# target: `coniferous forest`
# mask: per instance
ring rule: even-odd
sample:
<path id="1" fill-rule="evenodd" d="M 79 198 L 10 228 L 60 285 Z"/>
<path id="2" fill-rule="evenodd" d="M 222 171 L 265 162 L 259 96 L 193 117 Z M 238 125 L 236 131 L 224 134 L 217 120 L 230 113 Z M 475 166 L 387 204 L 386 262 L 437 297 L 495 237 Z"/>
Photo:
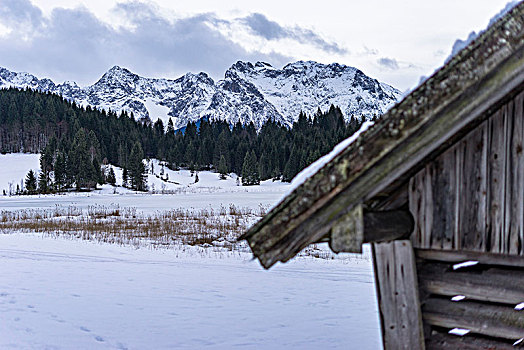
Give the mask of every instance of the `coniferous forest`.
<path id="1" fill-rule="evenodd" d="M 299 172 L 360 128 L 362 119 L 353 117 L 346 123 L 340 109 L 334 106 L 324 112 L 319 110 L 312 117 L 301 113 L 291 129 L 271 121 L 266 122 L 258 132 L 253 125 L 230 125 L 222 121 L 209 121 L 202 119 L 197 123 L 189 123 L 184 130 L 174 130 L 171 120 L 165 126 L 160 119 L 153 123 L 143 123 L 135 120 L 134 115 L 81 107 L 56 95 L 29 90 L 5 89 L 0 91 L 0 153 L 19 152 L 41 153 L 40 164 L 41 174 L 28 174 L 26 181 L 26 190 L 45 192 L 61 191 L 72 188 L 77 190 L 95 188 L 97 184 L 114 183 L 114 173 L 103 171 L 102 164 L 112 164 L 123 168 L 129 187 L 138 190 L 146 190 L 143 158 L 155 158 L 166 161 L 171 169 L 183 167 L 193 170 L 213 170 L 218 172 L 222 178 L 233 172 L 241 176 L 244 185 L 258 184 L 261 180 L 274 179 L 289 181 Z"/>

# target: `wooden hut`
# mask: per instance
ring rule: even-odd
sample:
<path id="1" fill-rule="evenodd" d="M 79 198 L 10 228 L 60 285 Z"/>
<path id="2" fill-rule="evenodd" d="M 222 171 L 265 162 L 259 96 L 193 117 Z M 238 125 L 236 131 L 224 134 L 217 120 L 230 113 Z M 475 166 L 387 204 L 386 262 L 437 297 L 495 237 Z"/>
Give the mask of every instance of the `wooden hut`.
<path id="1" fill-rule="evenodd" d="M 327 241 L 334 252 L 361 252 L 362 243 L 371 242 L 384 347 L 388 349 L 460 348 L 473 349 L 514 349 L 524 335 L 524 311 L 519 310 L 524 298 L 524 8 L 522 2 L 494 24 L 425 82 L 390 110 L 372 127 L 283 200 L 243 236 L 262 265 L 267 269 L 278 261 L 287 262 L 309 244 Z M 470 332 L 461 337 L 448 333 L 456 327 Z"/>

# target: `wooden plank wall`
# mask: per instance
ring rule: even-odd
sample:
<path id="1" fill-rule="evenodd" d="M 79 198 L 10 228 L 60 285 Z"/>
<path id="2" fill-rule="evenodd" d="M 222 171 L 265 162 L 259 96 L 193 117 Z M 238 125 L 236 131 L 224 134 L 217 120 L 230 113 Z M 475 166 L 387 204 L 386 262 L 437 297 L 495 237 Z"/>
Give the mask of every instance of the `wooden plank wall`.
<path id="1" fill-rule="evenodd" d="M 520 305 L 524 300 L 524 259 L 520 256 L 481 252 L 474 252 L 415 249 L 419 291 L 425 335 L 426 349 L 508 349 L 518 342 L 524 335 L 524 317 Z M 462 337 L 447 333 L 454 328 L 468 329 L 469 333 Z M 477 264 L 457 268 L 457 264 L 470 260 L 476 261 Z"/>
<path id="2" fill-rule="evenodd" d="M 523 148 L 524 138 L 524 117 L 523 113 L 524 91 L 496 112 L 461 140 L 433 161 L 428 164 L 409 181 L 409 205 L 415 220 L 415 227 L 412 239 L 414 247 L 426 249 L 449 249 L 499 253 L 515 255 L 524 255 L 524 156 Z"/>

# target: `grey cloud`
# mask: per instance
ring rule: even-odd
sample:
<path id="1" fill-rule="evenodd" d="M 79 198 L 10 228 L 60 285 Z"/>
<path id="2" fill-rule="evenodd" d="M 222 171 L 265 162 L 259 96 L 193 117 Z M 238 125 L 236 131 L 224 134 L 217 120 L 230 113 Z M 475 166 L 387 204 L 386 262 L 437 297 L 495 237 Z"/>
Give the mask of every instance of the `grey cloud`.
<path id="1" fill-rule="evenodd" d="M 349 52 L 335 43 L 329 42 L 316 33 L 309 29 L 302 28 L 297 26 L 293 27 L 286 27 L 282 26 L 276 22 L 270 20 L 262 14 L 258 13 L 254 13 L 246 17 L 239 19 L 239 21 L 247 26 L 253 34 L 269 40 L 275 40 L 289 38 L 303 44 L 310 44 L 331 53 L 345 54 Z"/>
<path id="2" fill-rule="evenodd" d="M 2 24 L 10 27 L 14 27 L 17 29 L 26 27 L 28 29 L 37 29 L 41 24 L 43 15 L 40 9 L 32 5 L 29 0 L 0 0 L 0 17 L 2 20 Z"/>
<path id="3" fill-rule="evenodd" d="M 281 26 L 276 22 L 268 20 L 263 14 L 255 13 L 240 20 L 242 22 L 249 26 L 253 33 L 257 35 L 269 40 L 279 39 L 295 35 L 289 30 Z"/>
<path id="4" fill-rule="evenodd" d="M 42 77 L 49 76 L 58 82 L 65 80 L 75 80 L 82 84 L 92 83 L 106 70 L 113 65 L 120 65 L 146 76 L 163 76 L 176 77 L 188 71 L 204 71 L 216 78 L 223 76 L 224 72 L 230 65 L 238 60 L 267 61 L 275 65 L 283 65 L 293 59 L 275 52 L 268 54 L 257 52 L 249 52 L 216 30 L 209 24 L 218 19 L 212 14 L 204 14 L 176 20 L 171 22 L 162 16 L 155 7 L 136 2 L 117 5 L 116 9 L 132 22 L 132 29 L 126 28 L 116 29 L 101 21 L 85 8 L 53 10 L 49 18 L 43 17 L 39 9 L 26 0 L 0 0 L 0 22 L 9 26 L 18 19 L 22 18 L 32 30 L 30 39 L 21 43 L 18 32 L 14 30 L 9 34 L 0 38 L 0 65 L 10 69 L 28 71 Z"/>
<path id="5" fill-rule="evenodd" d="M 377 63 L 381 66 L 388 69 L 396 70 L 400 68 L 398 63 L 396 59 L 392 58 L 382 57 L 377 60 Z"/>
<path id="6" fill-rule="evenodd" d="M 375 56 L 379 54 L 379 52 L 378 50 L 373 48 L 369 48 L 366 46 L 363 47 L 362 55 L 371 56 Z"/>

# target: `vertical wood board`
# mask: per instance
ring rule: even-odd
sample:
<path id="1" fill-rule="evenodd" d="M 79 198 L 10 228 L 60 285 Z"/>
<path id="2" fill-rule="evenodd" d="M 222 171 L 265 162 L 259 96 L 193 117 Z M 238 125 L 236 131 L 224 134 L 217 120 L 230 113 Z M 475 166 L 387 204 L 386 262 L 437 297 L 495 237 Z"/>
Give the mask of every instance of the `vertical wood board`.
<path id="1" fill-rule="evenodd" d="M 473 130 L 460 144 L 461 150 L 464 156 L 463 162 L 457 166 L 462 167 L 463 175 L 459 180 L 461 183 L 460 199 L 462 203 L 459 208 L 460 223 L 459 228 L 461 236 L 461 248 L 469 250 L 480 251 L 485 251 L 485 229 L 487 181 L 486 174 L 487 156 L 486 121 Z"/>
<path id="2" fill-rule="evenodd" d="M 459 214 L 455 212 L 455 204 L 458 199 L 456 190 L 458 187 L 456 173 L 456 149 L 451 149 L 445 153 L 429 166 L 433 169 L 431 178 L 432 180 L 431 184 L 432 198 L 436 199 L 430 209 L 432 210 L 431 215 L 432 219 L 430 245 L 428 248 L 435 249 L 441 248 L 444 249 L 452 249 L 454 245 L 454 237 L 457 227 L 456 222 Z"/>
<path id="3" fill-rule="evenodd" d="M 524 225 L 524 164 L 523 145 L 524 141 L 523 118 L 523 94 L 521 93 L 515 98 L 514 103 L 509 103 L 510 109 L 511 122 L 509 124 L 507 145 L 508 163 L 508 169 L 506 179 L 507 198 L 506 205 L 507 249 L 507 253 L 514 255 L 522 254 L 522 241 Z"/>
<path id="4" fill-rule="evenodd" d="M 409 240 L 399 240 L 390 242 L 372 244 L 374 270 L 381 321 L 384 347 L 386 350 L 393 349 L 424 349 L 424 340 L 416 270 L 413 248 Z"/>
<path id="5" fill-rule="evenodd" d="M 414 230 L 412 234 L 412 242 L 414 247 L 419 248 L 427 248 L 422 246 L 422 237 L 425 231 L 424 228 L 424 220 L 425 216 L 423 211 L 425 207 L 425 203 L 424 192 L 422 185 L 424 181 L 426 171 L 424 168 L 410 179 L 408 189 L 409 193 L 408 197 L 409 209 L 413 216 L 414 220 Z"/>
<path id="6" fill-rule="evenodd" d="M 505 227 L 504 216 L 505 200 L 506 190 L 505 192 L 506 154 L 506 149 L 504 145 L 506 137 L 505 133 L 506 127 L 506 115 L 501 108 L 488 121 L 489 148 L 490 150 L 488 168 L 488 179 L 487 228 L 487 251 L 498 253 L 503 253 L 503 247 L 502 240 Z"/>

